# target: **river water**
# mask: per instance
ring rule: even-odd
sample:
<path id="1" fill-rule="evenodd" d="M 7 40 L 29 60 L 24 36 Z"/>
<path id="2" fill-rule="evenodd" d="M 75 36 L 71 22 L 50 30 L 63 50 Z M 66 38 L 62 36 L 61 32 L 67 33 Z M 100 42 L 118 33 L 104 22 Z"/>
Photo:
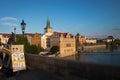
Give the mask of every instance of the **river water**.
<path id="1" fill-rule="evenodd" d="M 80 53 L 76 56 L 72 56 L 66 58 L 68 59 L 72 59 L 77 60 L 83 62 L 89 62 L 103 64 L 107 64 L 111 65 L 120 66 L 120 49 L 117 50 L 113 52 L 103 51 L 105 52 L 96 52 L 84 53 Z"/>

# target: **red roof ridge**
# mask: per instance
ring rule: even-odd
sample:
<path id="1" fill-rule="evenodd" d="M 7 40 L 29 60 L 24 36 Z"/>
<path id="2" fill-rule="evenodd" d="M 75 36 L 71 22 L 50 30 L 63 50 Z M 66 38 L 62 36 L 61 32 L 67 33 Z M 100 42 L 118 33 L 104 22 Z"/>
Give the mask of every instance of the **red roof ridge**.
<path id="1" fill-rule="evenodd" d="M 56 31 L 53 33 L 57 33 L 60 37 L 62 34 L 65 39 L 67 36 L 67 34 L 69 34 L 71 39 L 72 37 L 73 39 L 73 35 L 71 33 L 67 32 L 68 33 L 59 32 Z"/>

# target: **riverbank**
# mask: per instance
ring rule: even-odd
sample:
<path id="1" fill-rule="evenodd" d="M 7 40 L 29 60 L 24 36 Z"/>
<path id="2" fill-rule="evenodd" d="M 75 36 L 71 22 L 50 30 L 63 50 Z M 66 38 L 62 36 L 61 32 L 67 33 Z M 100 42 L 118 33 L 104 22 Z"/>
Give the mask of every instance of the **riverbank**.
<path id="1" fill-rule="evenodd" d="M 96 52 L 106 50 L 106 45 L 104 44 L 102 45 L 93 45 L 87 46 L 83 46 L 81 50 L 80 48 L 80 52 Z"/>

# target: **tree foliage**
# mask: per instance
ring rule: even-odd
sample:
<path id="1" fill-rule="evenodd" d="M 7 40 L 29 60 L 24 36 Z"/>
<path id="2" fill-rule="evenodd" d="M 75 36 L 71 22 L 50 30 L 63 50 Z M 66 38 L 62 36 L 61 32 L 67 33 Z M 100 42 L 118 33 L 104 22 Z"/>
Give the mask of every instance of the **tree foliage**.
<path id="1" fill-rule="evenodd" d="M 53 46 L 50 50 L 50 52 L 55 53 L 59 52 L 59 46 Z"/>
<path id="2" fill-rule="evenodd" d="M 117 50 L 120 45 L 120 40 L 118 39 L 116 39 L 112 41 L 107 44 L 112 52 L 113 51 L 114 51 L 116 48 Z"/>
<path id="3" fill-rule="evenodd" d="M 29 44 L 28 40 L 26 36 L 21 36 L 17 35 L 16 38 L 16 43 L 14 44 L 24 44 L 24 49 L 25 53 L 28 53 L 37 54 L 45 49 L 43 49 L 43 47 L 42 49 L 40 45 L 36 46 L 37 45 L 30 45 L 30 42 Z"/>
<path id="4" fill-rule="evenodd" d="M 30 44 L 28 41 L 27 37 L 25 36 L 21 36 L 17 35 L 16 38 L 16 44 L 24 44 L 24 50 L 25 52 L 29 52 Z"/>

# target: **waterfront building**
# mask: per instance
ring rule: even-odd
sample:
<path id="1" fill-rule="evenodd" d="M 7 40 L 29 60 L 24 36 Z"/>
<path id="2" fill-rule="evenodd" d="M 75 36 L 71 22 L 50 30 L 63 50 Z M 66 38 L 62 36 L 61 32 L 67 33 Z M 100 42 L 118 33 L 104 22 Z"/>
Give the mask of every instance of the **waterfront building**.
<path id="1" fill-rule="evenodd" d="M 48 19 L 46 23 L 46 27 L 44 29 L 44 33 L 41 37 L 41 47 L 45 49 L 46 50 L 50 50 L 50 37 L 53 33 L 52 28 L 50 25 L 50 20 Z"/>
<path id="2" fill-rule="evenodd" d="M 76 39 L 76 46 L 78 46 L 78 47 L 84 44 L 85 42 L 86 44 L 86 37 L 81 35 L 78 33 L 77 34 L 75 37 Z"/>
<path id="3" fill-rule="evenodd" d="M 96 44 L 97 42 L 98 41 L 94 38 L 87 38 L 86 41 L 87 44 Z"/>
<path id="4" fill-rule="evenodd" d="M 110 42 L 114 40 L 114 37 L 113 36 L 109 36 L 106 38 L 106 42 Z"/>
<path id="5" fill-rule="evenodd" d="M 75 38 L 72 34 L 68 33 L 56 32 L 54 32 L 52 36 L 50 38 L 50 47 L 52 48 L 54 46 L 59 46 L 59 49 L 60 57 L 63 57 L 73 55 L 76 53 L 76 47 Z"/>

